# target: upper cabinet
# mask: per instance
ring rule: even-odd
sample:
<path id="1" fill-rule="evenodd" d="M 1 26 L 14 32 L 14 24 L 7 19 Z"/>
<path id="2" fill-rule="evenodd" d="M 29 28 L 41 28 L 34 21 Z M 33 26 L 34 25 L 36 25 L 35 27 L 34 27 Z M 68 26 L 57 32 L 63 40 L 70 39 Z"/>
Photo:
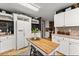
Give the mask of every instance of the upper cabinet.
<path id="1" fill-rule="evenodd" d="M 78 8 L 65 12 L 65 26 L 79 26 L 79 8 Z"/>
<path id="2" fill-rule="evenodd" d="M 60 27 L 64 26 L 64 15 L 65 13 L 63 11 L 62 13 L 56 14 L 54 17 L 54 26 L 56 27 Z"/>
<path id="3" fill-rule="evenodd" d="M 54 21 L 55 25 L 54 23 L 55 27 L 57 27 L 70 26 L 79 26 L 79 8 L 78 8 L 68 11 L 57 14 L 54 16 Z"/>

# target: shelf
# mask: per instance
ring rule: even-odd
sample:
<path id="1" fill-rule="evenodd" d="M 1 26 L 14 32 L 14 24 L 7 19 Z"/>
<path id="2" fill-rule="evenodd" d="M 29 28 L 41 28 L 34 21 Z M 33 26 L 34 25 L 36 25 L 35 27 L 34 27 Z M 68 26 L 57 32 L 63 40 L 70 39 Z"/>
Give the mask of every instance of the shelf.
<path id="1" fill-rule="evenodd" d="M 0 12 L 0 15 L 7 16 L 7 17 L 11 17 L 12 19 L 13 16 L 9 14 L 3 13 Z"/>

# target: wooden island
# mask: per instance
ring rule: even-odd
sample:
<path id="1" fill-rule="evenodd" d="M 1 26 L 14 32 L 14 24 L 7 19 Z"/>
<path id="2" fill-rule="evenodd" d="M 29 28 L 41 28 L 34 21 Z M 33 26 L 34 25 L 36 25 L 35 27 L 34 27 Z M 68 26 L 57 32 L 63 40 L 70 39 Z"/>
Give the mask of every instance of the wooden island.
<path id="1" fill-rule="evenodd" d="M 35 48 L 37 49 L 35 50 L 37 50 L 44 55 L 53 55 L 59 46 L 59 44 L 46 39 L 42 39 L 42 38 L 38 40 L 34 40 L 28 39 L 28 43 Z"/>

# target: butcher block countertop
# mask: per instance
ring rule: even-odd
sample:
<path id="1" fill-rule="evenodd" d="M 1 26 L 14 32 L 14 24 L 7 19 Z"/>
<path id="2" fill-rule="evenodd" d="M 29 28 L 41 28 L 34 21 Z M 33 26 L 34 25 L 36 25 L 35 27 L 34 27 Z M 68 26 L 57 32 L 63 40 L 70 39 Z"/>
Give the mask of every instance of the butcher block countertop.
<path id="1" fill-rule="evenodd" d="M 60 45 L 56 43 L 46 39 L 42 39 L 42 38 L 38 40 L 30 40 L 32 39 L 28 40 L 28 41 L 43 51 L 47 54 L 48 54 L 55 50 L 55 49 Z"/>

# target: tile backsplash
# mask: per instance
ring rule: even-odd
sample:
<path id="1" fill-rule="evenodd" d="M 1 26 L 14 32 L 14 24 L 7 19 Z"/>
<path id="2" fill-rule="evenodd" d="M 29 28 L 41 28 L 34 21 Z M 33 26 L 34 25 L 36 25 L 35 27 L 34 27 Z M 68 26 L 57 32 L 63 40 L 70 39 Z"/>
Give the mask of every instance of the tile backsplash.
<path id="1" fill-rule="evenodd" d="M 71 36 L 72 35 L 79 36 L 79 27 L 61 27 L 57 29 L 59 30 L 57 31 L 65 32 L 69 32 Z"/>

